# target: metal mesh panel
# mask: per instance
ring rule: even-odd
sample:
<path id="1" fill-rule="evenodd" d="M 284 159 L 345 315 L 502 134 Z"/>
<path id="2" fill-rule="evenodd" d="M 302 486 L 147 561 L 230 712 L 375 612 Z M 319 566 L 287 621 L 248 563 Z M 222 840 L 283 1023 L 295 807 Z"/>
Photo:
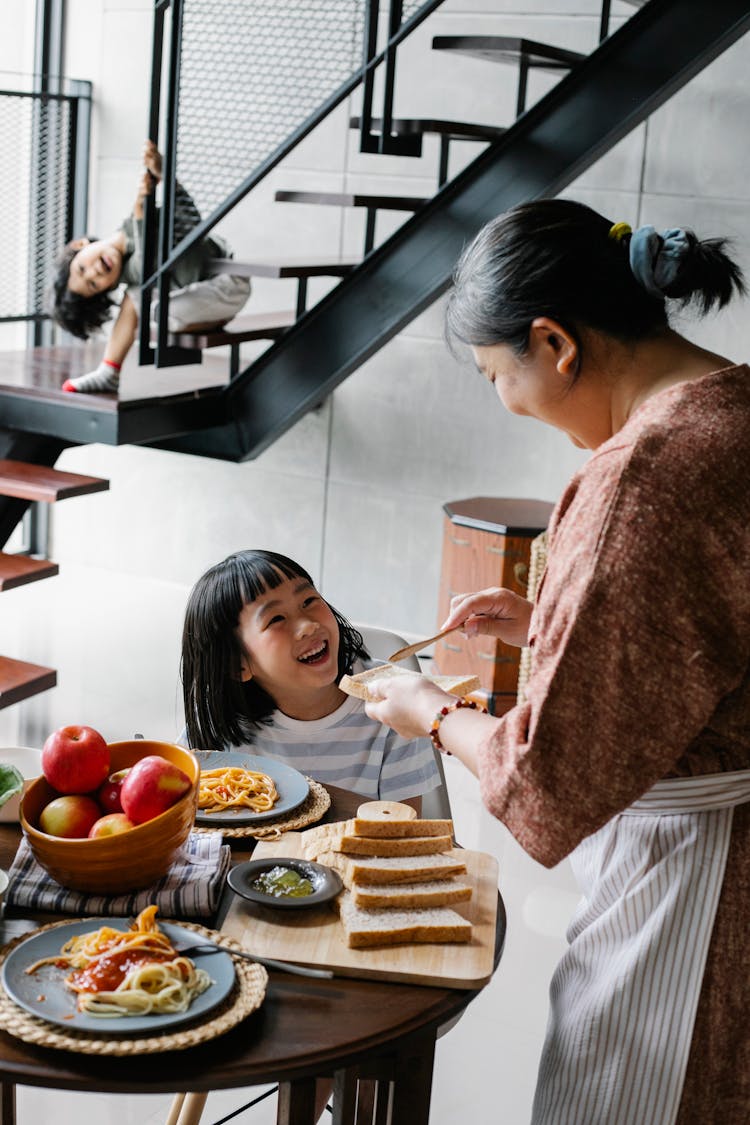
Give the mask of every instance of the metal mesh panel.
<path id="1" fill-rule="evenodd" d="M 7 155 L 0 163 L 0 244 L 4 248 L 0 260 L 0 318 L 21 317 L 45 312 L 45 298 L 53 261 L 65 242 L 68 207 L 68 179 L 71 109 L 69 101 L 27 96 L 13 92 L 2 92 L 0 96 L 0 150 Z"/>
<path id="2" fill-rule="evenodd" d="M 186 186 L 205 218 L 245 179 L 274 152 L 361 66 L 365 0 L 184 0 L 177 144 L 177 177 Z"/>

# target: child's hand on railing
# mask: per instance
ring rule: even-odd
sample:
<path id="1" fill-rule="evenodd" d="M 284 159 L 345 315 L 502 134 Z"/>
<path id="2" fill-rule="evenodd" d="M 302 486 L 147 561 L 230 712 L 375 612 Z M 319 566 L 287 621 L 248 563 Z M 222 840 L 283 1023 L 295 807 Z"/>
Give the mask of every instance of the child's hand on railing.
<path id="1" fill-rule="evenodd" d="M 144 165 L 148 171 L 154 178 L 157 183 L 161 181 L 162 177 L 162 157 L 155 144 L 152 140 L 145 140 L 143 152 L 143 161 Z"/>

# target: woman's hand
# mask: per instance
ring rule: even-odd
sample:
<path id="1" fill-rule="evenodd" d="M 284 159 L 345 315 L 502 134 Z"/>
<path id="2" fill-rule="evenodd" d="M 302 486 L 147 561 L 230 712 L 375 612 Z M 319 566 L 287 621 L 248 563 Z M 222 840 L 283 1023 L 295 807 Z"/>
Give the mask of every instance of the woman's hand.
<path id="1" fill-rule="evenodd" d="M 450 612 L 440 629 L 461 626 L 461 630 L 466 636 L 489 635 L 497 637 L 505 643 L 521 647 L 527 644 L 529 624 L 533 603 L 506 588 L 491 588 L 472 594 L 460 594 L 452 597 Z"/>
<path id="2" fill-rule="evenodd" d="M 403 737 L 411 739 L 428 736 L 432 722 L 437 712 L 454 698 L 415 672 L 407 675 L 377 679 L 368 685 L 370 692 L 378 697 L 378 702 L 366 702 L 365 709 L 368 716 L 393 728 Z"/>

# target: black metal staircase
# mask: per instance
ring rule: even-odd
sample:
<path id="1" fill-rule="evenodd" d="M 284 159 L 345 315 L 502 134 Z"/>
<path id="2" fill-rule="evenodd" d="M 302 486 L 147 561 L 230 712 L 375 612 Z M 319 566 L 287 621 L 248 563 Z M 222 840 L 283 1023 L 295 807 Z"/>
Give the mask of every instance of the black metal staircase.
<path id="1" fill-rule="evenodd" d="M 444 184 L 432 199 L 351 197 L 345 203 L 367 207 L 373 221 L 378 209 L 408 206 L 414 213 L 385 243 L 366 249 L 362 262 L 286 263 L 231 263 L 234 272 L 297 277 L 301 294 L 294 317 L 286 311 L 262 324 L 229 326 L 221 335 L 162 340 L 162 345 L 197 351 L 249 332 L 273 342 L 247 370 L 241 370 L 236 349 L 229 385 L 154 400 L 120 401 L 104 396 L 64 395 L 58 389 L 63 378 L 84 362 L 75 349 L 29 352 L 9 379 L 12 362 L 0 357 L 0 456 L 13 457 L 24 435 L 34 435 L 52 462 L 66 444 L 87 442 L 134 443 L 235 461 L 256 457 L 448 288 L 458 253 L 487 220 L 524 199 L 556 195 L 750 28 L 750 6 L 738 0 L 650 0 L 586 58 L 527 40 L 436 40 L 435 47 L 480 52 L 483 58 L 514 59 L 519 66 L 519 106 L 526 111 L 509 127 L 479 127 L 488 146 L 457 178 Z M 368 112 L 351 124 L 368 132 L 368 151 L 386 151 L 402 142 L 415 155 L 428 131 L 452 140 L 475 139 L 468 124 L 393 117 L 392 107 L 378 119 Z M 526 110 L 524 73 L 533 66 L 564 68 L 564 77 L 540 102 Z M 325 273 L 342 279 L 320 303 L 306 309 L 306 277 Z M 445 180 L 448 156 L 443 152 L 438 180 Z"/>

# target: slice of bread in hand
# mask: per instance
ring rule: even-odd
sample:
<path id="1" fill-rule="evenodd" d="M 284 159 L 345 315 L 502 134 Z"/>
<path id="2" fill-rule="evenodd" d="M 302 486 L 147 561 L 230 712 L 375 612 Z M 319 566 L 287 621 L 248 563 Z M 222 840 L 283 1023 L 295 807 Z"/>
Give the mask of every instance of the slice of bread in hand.
<path id="1" fill-rule="evenodd" d="M 381 909 L 365 910 L 353 903 L 349 895 L 344 894 L 339 897 L 338 908 L 349 948 L 362 948 L 419 942 L 441 943 L 470 941 L 472 928 L 470 923 L 452 910 L 445 908 L 431 908 L 408 910 Z"/>
<path id="2" fill-rule="evenodd" d="M 457 874 L 464 874 L 466 870 L 465 862 L 460 858 L 461 852 L 457 850 L 450 853 L 410 857 L 406 856 L 386 857 L 352 857 L 333 851 L 320 853 L 317 861 L 339 871 L 346 886 L 421 882 L 448 878 Z"/>
<path id="3" fill-rule="evenodd" d="M 463 696 L 478 689 L 480 685 L 478 677 L 471 675 L 460 676 L 438 675 L 426 675 L 406 669 L 397 664 L 386 663 L 353 675 L 345 675 L 338 684 L 342 691 L 367 701 L 373 700 L 368 686 L 376 680 L 398 676 L 409 676 L 422 675 L 448 693 L 459 696 Z"/>
<path id="4" fill-rule="evenodd" d="M 469 900 L 472 895 L 472 888 L 467 884 L 451 879 L 421 883 L 396 884 L 371 886 L 355 884 L 351 889 L 351 898 L 355 905 L 368 909 L 379 908 L 399 908 L 404 909 L 445 906 Z"/>

